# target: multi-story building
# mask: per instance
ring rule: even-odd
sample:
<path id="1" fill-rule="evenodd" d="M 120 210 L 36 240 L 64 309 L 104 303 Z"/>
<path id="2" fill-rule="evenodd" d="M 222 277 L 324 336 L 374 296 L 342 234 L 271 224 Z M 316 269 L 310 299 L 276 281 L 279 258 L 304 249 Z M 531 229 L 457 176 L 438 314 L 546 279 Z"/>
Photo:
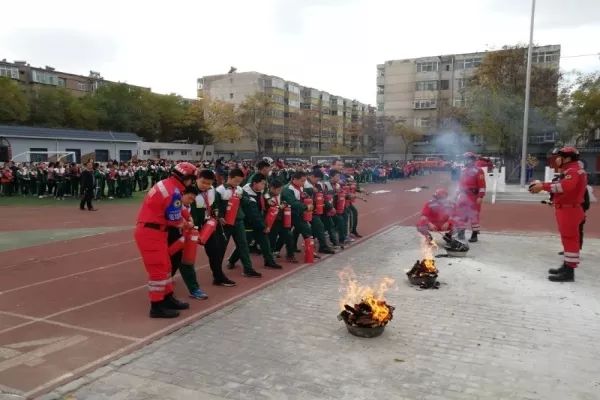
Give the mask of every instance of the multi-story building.
<path id="1" fill-rule="evenodd" d="M 80 75 L 58 71 L 48 65 L 44 68 L 34 67 L 23 61 L 19 61 L 9 62 L 4 59 L 0 61 L 0 76 L 9 78 L 17 81 L 25 86 L 29 87 L 52 86 L 65 88 L 73 94 L 77 96 L 84 96 L 85 94 L 93 92 L 103 85 L 113 83 L 104 79 L 98 72 L 90 71 L 88 76 Z M 150 91 L 150 88 L 139 87 L 139 88 Z"/>
<path id="2" fill-rule="evenodd" d="M 415 152 L 434 153 L 441 151 L 431 144 L 433 135 L 444 130 L 444 116 L 450 107 L 465 107 L 465 87 L 485 56 L 487 52 L 447 55 L 388 61 L 377 66 L 377 115 L 403 121 L 406 125 L 421 129 L 426 139 L 415 147 Z M 560 57 L 560 45 L 535 47 L 532 60 L 536 63 L 558 69 Z M 386 137 L 383 151 L 388 159 L 403 157 L 402 140 L 396 137 Z M 530 137 L 530 143 L 554 142 L 554 135 L 547 135 L 543 137 Z M 474 136 L 475 145 L 480 144 Z"/>
<path id="3" fill-rule="evenodd" d="M 260 93 L 268 94 L 271 99 L 269 125 L 264 127 L 264 151 L 270 155 L 281 156 L 326 153 L 343 147 L 358 153 L 367 151 L 363 145 L 362 116 L 357 110 L 367 110 L 368 106 L 358 102 L 342 98 L 317 89 L 303 86 L 277 77 L 255 72 L 234 72 L 227 74 L 207 76 L 198 79 L 198 97 L 228 102 L 238 107 L 250 96 Z M 215 151 L 220 154 L 230 154 L 239 157 L 253 157 L 258 151 L 256 140 L 246 133 L 242 133 L 241 140 L 215 143 Z"/>

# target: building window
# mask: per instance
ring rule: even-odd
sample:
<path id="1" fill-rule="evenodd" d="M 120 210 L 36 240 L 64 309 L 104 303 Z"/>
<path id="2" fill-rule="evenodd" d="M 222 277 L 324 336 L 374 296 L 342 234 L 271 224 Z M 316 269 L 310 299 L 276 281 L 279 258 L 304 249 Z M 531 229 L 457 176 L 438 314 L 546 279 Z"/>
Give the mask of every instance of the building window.
<path id="1" fill-rule="evenodd" d="M 234 97 L 234 93 L 230 93 L 229 96 L 230 99 L 233 99 Z"/>
<path id="2" fill-rule="evenodd" d="M 378 68 L 377 71 L 377 77 L 381 77 L 381 78 L 385 77 L 385 70 L 382 68 Z"/>
<path id="3" fill-rule="evenodd" d="M 81 82 L 77 82 L 77 89 L 83 91 L 89 91 L 90 89 L 90 88 L 89 84 Z"/>
<path id="4" fill-rule="evenodd" d="M 423 117 L 421 118 L 415 118 L 414 123 L 415 127 L 420 128 L 429 128 L 431 125 L 431 118 L 427 117 Z"/>
<path id="5" fill-rule="evenodd" d="M 464 78 L 458 78 L 460 79 L 456 79 L 456 88 L 460 90 L 465 88 L 466 86 L 466 79 Z"/>
<path id="6" fill-rule="evenodd" d="M 456 107 L 464 107 L 465 105 L 465 100 L 463 99 L 454 99 L 453 102 L 453 106 Z"/>
<path id="7" fill-rule="evenodd" d="M 484 143 L 483 137 L 478 135 L 471 135 L 471 142 L 475 145 L 483 145 Z"/>
<path id="8" fill-rule="evenodd" d="M 384 103 L 377 103 L 377 110 L 381 112 L 385 111 L 384 110 Z"/>
<path id="9" fill-rule="evenodd" d="M 130 150 L 119 150 L 119 161 L 123 162 L 130 161 L 132 158 L 132 151 Z"/>
<path id="10" fill-rule="evenodd" d="M 434 80 L 429 80 L 431 81 L 420 81 L 416 82 L 416 90 L 419 91 L 433 91 L 438 90 L 438 81 Z"/>
<path id="11" fill-rule="evenodd" d="M 441 80 L 440 83 L 440 89 L 443 90 L 448 90 L 449 88 L 449 80 Z"/>
<path id="12" fill-rule="evenodd" d="M 5 77 L 13 79 L 19 79 L 19 71 L 17 67 L 15 67 L 0 65 L 0 75 L 1 77 Z"/>
<path id="13" fill-rule="evenodd" d="M 421 63 L 417 63 L 417 72 L 437 72 L 438 70 L 438 62 L 419 62 Z"/>
<path id="14" fill-rule="evenodd" d="M 46 152 L 49 150 L 46 148 L 30 148 L 30 152 L 40 152 L 39 154 L 33 153 L 35 154 L 30 154 L 30 161 L 33 162 L 47 162 L 48 160 L 48 155 Z"/>
<path id="15" fill-rule="evenodd" d="M 469 58 L 462 60 L 458 60 L 456 63 L 456 69 L 466 69 L 479 67 L 481 63 L 482 59 L 481 57 L 476 57 L 474 58 Z"/>
<path id="16" fill-rule="evenodd" d="M 423 99 L 419 100 L 415 100 L 414 103 L 414 109 L 432 109 L 436 108 L 436 100 L 434 99 Z"/>
<path id="17" fill-rule="evenodd" d="M 143 150 L 143 155 L 149 155 L 150 154 L 150 150 Z"/>
<path id="18" fill-rule="evenodd" d="M 197 156 L 201 156 L 201 152 L 200 151 L 196 151 L 195 154 Z"/>
<path id="19" fill-rule="evenodd" d="M 32 73 L 32 81 L 36 83 L 46 84 L 51 85 L 57 86 L 58 84 L 58 76 L 56 75 L 41 71 L 33 70 Z"/>
<path id="20" fill-rule="evenodd" d="M 206 156 L 211 156 L 212 154 L 212 152 L 208 151 L 204 154 L 206 154 Z"/>
<path id="21" fill-rule="evenodd" d="M 532 55 L 532 61 L 535 63 L 554 63 L 558 62 L 560 57 L 559 52 L 560 51 L 549 51 L 545 52 L 534 52 Z"/>
<path id="22" fill-rule="evenodd" d="M 81 162 L 81 149 L 68 148 L 64 150 L 67 152 L 70 152 L 75 153 L 68 156 L 70 162 L 74 162 L 79 163 Z"/>
<path id="23" fill-rule="evenodd" d="M 167 150 L 167 155 L 173 155 L 174 153 L 175 152 L 171 150 Z"/>
<path id="24" fill-rule="evenodd" d="M 181 155 L 188 155 L 188 151 L 186 150 L 181 150 Z"/>
<path id="25" fill-rule="evenodd" d="M 58 78 L 57 83 L 58 86 L 62 87 L 66 87 L 66 79 L 62 78 Z"/>
<path id="26" fill-rule="evenodd" d="M 109 160 L 109 152 L 108 150 L 100 149 L 101 150 L 97 149 L 95 151 L 95 161 L 98 162 L 108 162 Z"/>
<path id="27" fill-rule="evenodd" d="M 378 86 L 377 89 L 377 94 L 384 94 L 384 86 Z"/>

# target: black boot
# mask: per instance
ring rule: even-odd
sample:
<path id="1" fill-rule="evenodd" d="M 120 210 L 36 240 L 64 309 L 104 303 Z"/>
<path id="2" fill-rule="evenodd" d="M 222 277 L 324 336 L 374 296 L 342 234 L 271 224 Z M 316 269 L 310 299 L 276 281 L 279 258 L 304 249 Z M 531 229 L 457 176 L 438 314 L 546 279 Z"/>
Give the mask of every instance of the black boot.
<path id="1" fill-rule="evenodd" d="M 452 243 L 453 240 L 451 232 L 446 232 L 448 233 L 444 234 L 443 239 L 445 242 L 449 244 Z"/>
<path id="2" fill-rule="evenodd" d="M 473 243 L 478 242 L 478 237 L 479 231 L 473 231 L 470 240 L 469 238 L 469 242 Z"/>
<path id="3" fill-rule="evenodd" d="M 332 248 L 328 247 L 324 247 L 319 249 L 319 252 L 325 254 L 335 254 L 335 252 Z"/>
<path id="4" fill-rule="evenodd" d="M 565 268 L 569 268 L 563 262 L 563 265 L 561 267 L 557 268 L 552 268 L 548 270 L 548 273 L 551 274 L 562 274 Z"/>
<path id="5" fill-rule="evenodd" d="M 151 307 L 149 315 L 152 318 L 174 318 L 179 316 L 179 312 L 175 310 L 166 308 L 164 304 L 164 300 L 159 302 L 151 302 Z"/>
<path id="6" fill-rule="evenodd" d="M 553 275 L 551 275 L 547 278 L 551 281 L 556 282 L 573 282 L 574 280 L 574 268 L 567 266 L 565 266 L 565 267 L 561 273 Z"/>
<path id="7" fill-rule="evenodd" d="M 175 298 L 172 292 L 168 295 L 164 297 L 163 303 L 164 307 L 165 307 L 172 310 L 182 310 L 189 309 L 189 303 L 182 302 Z"/>
<path id="8" fill-rule="evenodd" d="M 465 240 L 465 230 L 462 229 L 458 231 L 457 239 L 458 238 L 460 240 Z"/>

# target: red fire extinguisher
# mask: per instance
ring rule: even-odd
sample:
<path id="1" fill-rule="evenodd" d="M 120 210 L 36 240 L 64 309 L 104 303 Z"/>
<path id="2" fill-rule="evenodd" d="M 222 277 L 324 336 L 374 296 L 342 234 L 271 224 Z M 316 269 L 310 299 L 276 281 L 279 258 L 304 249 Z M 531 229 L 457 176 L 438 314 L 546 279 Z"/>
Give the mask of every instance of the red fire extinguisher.
<path id="1" fill-rule="evenodd" d="M 346 205 L 345 192 L 341 191 L 338 194 L 338 198 L 336 204 L 336 211 L 338 215 L 344 213 L 345 205 Z"/>
<path id="2" fill-rule="evenodd" d="M 352 183 L 350 186 L 350 190 L 352 194 L 356 193 L 357 189 L 357 187 L 356 183 Z"/>
<path id="3" fill-rule="evenodd" d="M 303 212 L 303 220 L 306 222 L 311 222 L 313 218 L 313 211 L 311 210 L 307 210 Z M 312 205 L 313 203 L 312 199 L 310 198 L 304 198 L 303 201 L 304 203 L 307 207 Z"/>
<path id="4" fill-rule="evenodd" d="M 170 257 L 183 249 L 185 244 L 185 238 L 186 237 L 182 236 L 181 237 L 170 245 L 168 251 Z"/>
<path id="5" fill-rule="evenodd" d="M 290 205 L 286 205 L 283 212 L 283 228 L 290 229 L 292 226 L 292 213 Z"/>
<path id="6" fill-rule="evenodd" d="M 324 197 L 322 192 L 317 192 L 315 195 L 315 205 L 314 214 L 317 215 L 322 215 L 324 211 Z"/>
<path id="7" fill-rule="evenodd" d="M 224 220 L 225 220 L 226 225 L 234 225 L 240 204 L 240 199 L 237 194 L 233 193 L 227 204 Z"/>
<path id="8" fill-rule="evenodd" d="M 195 227 L 187 231 L 184 235 L 185 239 L 182 257 L 181 263 L 187 265 L 194 265 L 196 257 L 197 245 L 199 234 L 197 227 Z"/>
<path id="9" fill-rule="evenodd" d="M 265 216 L 265 221 L 264 221 L 266 228 L 271 229 L 276 219 L 279 212 L 279 207 L 277 206 L 270 206 Z"/>
<path id="10" fill-rule="evenodd" d="M 218 223 L 216 219 L 212 218 L 209 218 L 202 227 L 199 233 L 198 238 L 198 243 L 202 245 L 205 245 L 215 231 Z"/>
<path id="11" fill-rule="evenodd" d="M 307 263 L 313 263 L 314 261 L 314 252 L 315 248 L 314 239 L 311 237 L 307 237 L 309 238 L 304 239 L 304 262 Z"/>

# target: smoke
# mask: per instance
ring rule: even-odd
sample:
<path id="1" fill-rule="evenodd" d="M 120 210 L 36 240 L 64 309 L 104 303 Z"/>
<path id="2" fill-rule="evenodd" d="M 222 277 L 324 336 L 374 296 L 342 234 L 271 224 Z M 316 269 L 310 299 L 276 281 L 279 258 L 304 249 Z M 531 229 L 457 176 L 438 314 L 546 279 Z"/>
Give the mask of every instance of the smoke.
<path id="1" fill-rule="evenodd" d="M 434 136 L 433 143 L 438 152 L 445 154 L 450 158 L 456 158 L 468 151 L 472 151 L 474 147 L 470 140 L 468 135 L 458 130 L 451 129 L 449 130 L 443 130 Z"/>

